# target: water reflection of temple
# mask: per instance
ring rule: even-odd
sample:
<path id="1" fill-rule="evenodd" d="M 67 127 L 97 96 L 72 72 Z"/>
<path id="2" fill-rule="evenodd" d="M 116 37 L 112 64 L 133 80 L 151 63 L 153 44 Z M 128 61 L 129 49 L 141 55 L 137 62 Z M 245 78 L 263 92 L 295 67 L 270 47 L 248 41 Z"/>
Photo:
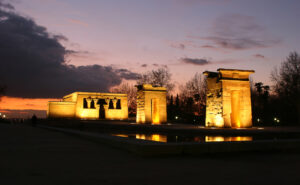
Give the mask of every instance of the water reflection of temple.
<path id="1" fill-rule="evenodd" d="M 231 142 L 248 141 L 252 141 L 254 137 L 250 136 L 204 136 L 206 135 L 198 136 L 193 136 L 179 135 L 175 135 L 155 134 L 112 134 L 113 136 L 126 137 L 136 139 L 146 140 L 150 141 L 163 142 L 173 143 L 186 142 L 199 142 L 197 143 L 206 142 Z"/>

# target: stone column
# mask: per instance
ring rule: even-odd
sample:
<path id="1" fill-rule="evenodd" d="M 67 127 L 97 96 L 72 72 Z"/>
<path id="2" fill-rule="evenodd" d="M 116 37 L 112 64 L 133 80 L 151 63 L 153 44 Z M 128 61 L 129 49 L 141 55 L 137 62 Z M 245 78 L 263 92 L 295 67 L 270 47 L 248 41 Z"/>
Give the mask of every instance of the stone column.
<path id="1" fill-rule="evenodd" d="M 112 100 L 114 109 L 116 109 L 117 105 L 116 107 L 117 101 L 117 99 L 115 98 L 113 99 Z"/>
<path id="2" fill-rule="evenodd" d="M 108 98 L 106 98 L 105 101 L 107 105 L 109 105 L 110 99 Z"/>
<path id="3" fill-rule="evenodd" d="M 106 105 L 104 105 L 105 112 L 108 110 L 110 99 L 108 98 L 105 99 Z"/>
<path id="4" fill-rule="evenodd" d="M 90 108 L 91 107 L 91 103 L 92 99 L 90 98 L 86 98 L 87 104 L 87 108 Z"/>
<path id="5" fill-rule="evenodd" d="M 100 104 L 97 104 L 97 99 L 94 99 L 95 108 L 99 110 L 100 108 Z"/>

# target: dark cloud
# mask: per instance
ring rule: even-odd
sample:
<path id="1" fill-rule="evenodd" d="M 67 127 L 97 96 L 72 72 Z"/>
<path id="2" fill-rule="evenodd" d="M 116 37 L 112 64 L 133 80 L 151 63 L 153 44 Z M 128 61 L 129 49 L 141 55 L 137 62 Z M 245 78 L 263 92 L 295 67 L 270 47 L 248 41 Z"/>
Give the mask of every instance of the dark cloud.
<path id="1" fill-rule="evenodd" d="M 212 31 L 211 35 L 207 37 L 193 37 L 199 39 L 206 40 L 212 42 L 208 45 L 218 48 L 234 50 L 240 50 L 258 48 L 264 48 L 271 47 L 280 42 L 280 40 L 272 37 L 267 31 L 266 28 L 257 23 L 256 19 L 253 17 L 244 15 L 236 14 L 226 14 L 228 15 L 223 15 L 217 18 L 214 23 L 211 31 Z"/>
<path id="2" fill-rule="evenodd" d="M 224 4 L 231 1 L 232 0 L 171 0 L 181 4 L 192 6 L 196 4 L 216 4 L 214 5 L 220 4 Z"/>
<path id="3" fill-rule="evenodd" d="M 12 4 L 7 3 L 3 0 L 0 0 L 0 9 L 3 9 L 14 10 L 14 6 L 10 5 Z"/>
<path id="4" fill-rule="evenodd" d="M 165 42 L 170 46 L 170 47 L 182 50 L 184 50 L 190 47 L 194 47 L 195 48 L 199 47 L 198 45 L 193 42 L 194 41 L 189 40 L 177 41 L 169 40 Z"/>
<path id="5" fill-rule="evenodd" d="M 139 78 L 139 74 L 135 73 L 132 72 L 127 69 L 116 69 L 114 70 L 116 74 L 117 74 L 122 78 L 129 80 L 135 80 Z"/>
<path id="6" fill-rule="evenodd" d="M 252 55 L 256 58 L 265 59 L 265 56 L 260 54 L 259 54 Z"/>
<path id="7" fill-rule="evenodd" d="M 155 63 L 151 64 L 155 67 L 168 68 L 168 66 L 164 64 L 160 64 Z"/>
<path id="8" fill-rule="evenodd" d="M 15 97 L 38 98 L 54 98 L 61 97 L 66 94 L 75 91 L 107 91 L 112 86 L 119 85 L 123 79 L 134 79 L 139 75 L 126 69 L 117 69 L 110 66 L 93 65 L 81 66 L 75 66 L 67 64 L 65 58 L 69 55 L 75 54 L 78 52 L 68 50 L 60 44 L 61 40 L 67 41 L 67 38 L 61 35 L 53 35 L 48 32 L 46 28 L 38 25 L 31 19 L 22 16 L 13 11 L 13 6 L 0 0 L 0 29 L 0 59 L 1 63 L 0 72 L 0 78 L 7 86 L 7 90 L 6 95 Z"/>
<path id="9" fill-rule="evenodd" d="M 200 66 L 210 64 L 211 62 L 205 59 L 191 58 L 181 58 L 180 61 L 186 64 L 198 65 L 202 65 Z"/>
<path id="10" fill-rule="evenodd" d="M 264 48 L 269 47 L 268 43 L 267 43 L 264 41 L 254 40 L 251 38 L 241 38 L 231 39 L 219 37 L 206 37 L 205 40 L 209 40 L 213 42 L 214 42 L 214 44 L 221 48 L 227 49 L 238 50 L 248 49 L 259 48 Z"/>
<path id="11" fill-rule="evenodd" d="M 142 64 L 141 67 L 147 67 L 149 65 L 145 64 Z"/>
<path id="12" fill-rule="evenodd" d="M 170 47 L 178 49 L 184 50 L 186 46 L 184 45 L 186 44 L 180 43 L 170 43 Z"/>
<path id="13" fill-rule="evenodd" d="M 215 47 L 211 45 L 203 45 L 200 47 L 205 48 L 214 49 Z"/>

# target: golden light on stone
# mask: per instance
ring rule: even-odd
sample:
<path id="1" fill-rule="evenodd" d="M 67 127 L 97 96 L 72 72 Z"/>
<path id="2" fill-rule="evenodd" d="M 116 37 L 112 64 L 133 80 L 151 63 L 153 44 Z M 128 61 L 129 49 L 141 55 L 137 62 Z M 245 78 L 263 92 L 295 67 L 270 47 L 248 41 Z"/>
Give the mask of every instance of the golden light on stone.
<path id="1" fill-rule="evenodd" d="M 136 134 L 136 139 L 148 140 L 160 142 L 167 142 L 167 137 L 166 135 L 154 134 L 149 135 L 143 134 Z"/>
<path id="2" fill-rule="evenodd" d="M 144 85 L 139 85 L 137 86 L 138 90 L 137 95 L 137 109 L 136 122 L 139 123 L 148 123 L 157 124 L 166 123 L 167 121 L 167 117 L 166 96 L 166 88 L 162 87 L 153 87 L 152 85 L 148 84 L 142 84 Z"/>
<path id="3" fill-rule="evenodd" d="M 125 94 L 108 93 L 84 92 L 74 92 L 74 93 L 67 95 L 63 97 L 62 101 L 52 101 L 48 102 L 48 106 L 47 115 L 48 118 L 69 118 L 90 119 L 100 119 L 117 120 L 121 120 L 128 119 L 128 110 L 127 95 Z"/>
<path id="4" fill-rule="evenodd" d="M 217 142 L 232 141 L 252 141 L 253 139 L 253 137 L 249 136 L 205 136 L 205 142 Z"/>
<path id="5" fill-rule="evenodd" d="M 159 100 L 157 99 L 152 99 L 152 123 L 154 124 L 158 124 L 160 123 L 160 119 L 158 118 L 160 118 L 159 111 Z"/>
<path id="6" fill-rule="evenodd" d="M 223 117 L 219 114 L 218 113 L 215 117 L 215 123 L 217 127 L 223 127 L 224 123 Z"/>
<path id="7" fill-rule="evenodd" d="M 167 142 L 167 136 L 157 134 L 153 134 L 152 137 L 152 139 L 150 140 L 154 141 L 163 142 Z"/>
<path id="8" fill-rule="evenodd" d="M 241 128 L 252 127 L 251 95 L 249 79 L 249 75 L 255 71 L 251 70 L 224 69 L 223 69 L 218 69 L 218 72 L 211 72 L 207 71 L 203 73 L 207 76 L 206 109 L 206 118 L 205 125 L 208 127 L 218 127 Z"/>

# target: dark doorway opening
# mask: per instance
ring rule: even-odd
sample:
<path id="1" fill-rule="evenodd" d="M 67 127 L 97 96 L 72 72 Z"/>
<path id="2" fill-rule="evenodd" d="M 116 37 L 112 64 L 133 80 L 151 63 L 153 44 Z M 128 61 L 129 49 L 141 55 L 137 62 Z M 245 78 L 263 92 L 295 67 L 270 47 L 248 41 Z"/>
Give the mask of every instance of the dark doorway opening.
<path id="1" fill-rule="evenodd" d="M 95 103 L 93 99 L 91 102 L 90 108 L 96 109 L 95 108 Z"/>
<path id="2" fill-rule="evenodd" d="M 85 97 L 83 100 L 83 108 L 88 108 L 87 101 Z"/>
<path id="3" fill-rule="evenodd" d="M 106 99 L 99 99 L 97 103 L 98 104 L 100 105 L 99 112 L 99 119 L 105 119 L 105 112 L 104 105 L 106 105 L 107 104 L 105 100 Z"/>
<path id="4" fill-rule="evenodd" d="M 112 100 L 110 100 L 109 103 L 109 108 L 107 109 L 114 109 L 114 106 Z"/>
<path id="5" fill-rule="evenodd" d="M 116 109 L 121 109 L 121 100 L 119 99 L 117 100 Z"/>

